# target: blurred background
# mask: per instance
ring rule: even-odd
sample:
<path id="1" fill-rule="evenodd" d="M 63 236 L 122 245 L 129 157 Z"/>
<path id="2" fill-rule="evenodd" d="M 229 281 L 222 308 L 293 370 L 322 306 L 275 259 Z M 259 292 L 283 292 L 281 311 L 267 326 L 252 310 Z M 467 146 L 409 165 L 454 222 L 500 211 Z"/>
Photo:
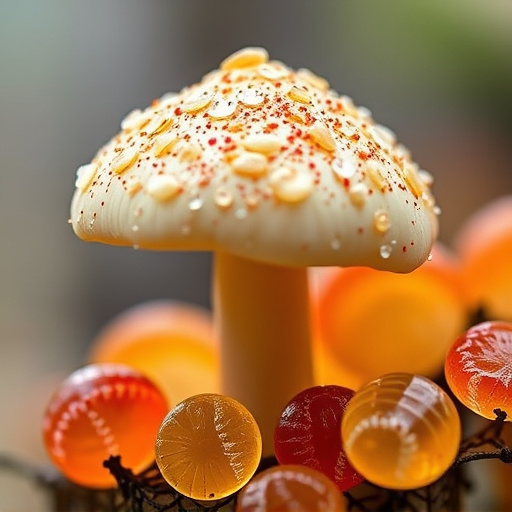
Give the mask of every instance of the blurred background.
<path id="1" fill-rule="evenodd" d="M 295 67 L 305 67 L 328 79 L 332 87 L 370 109 L 377 120 L 393 129 L 421 166 L 435 175 L 435 193 L 441 209 L 441 240 L 447 243 L 468 214 L 497 196 L 512 192 L 512 2 L 508 0 L 399 0 L 351 2 L 291 0 L 272 1 L 206 0 L 143 1 L 123 0 L 72 2 L 61 0 L 0 0 L 0 453 L 13 453 L 25 461 L 45 462 L 40 433 L 42 412 L 50 393 L 60 378 L 81 365 L 92 336 L 108 319 L 129 306 L 150 298 L 171 297 L 209 306 L 210 256 L 202 253 L 155 254 L 80 242 L 67 224 L 76 168 L 92 159 L 97 149 L 119 130 L 120 120 L 135 107 L 146 107 L 152 99 L 197 81 L 230 53 L 249 45 L 265 46 L 272 57 Z M 0 471 L 0 512 L 45 510 L 44 497 L 25 480 Z"/>

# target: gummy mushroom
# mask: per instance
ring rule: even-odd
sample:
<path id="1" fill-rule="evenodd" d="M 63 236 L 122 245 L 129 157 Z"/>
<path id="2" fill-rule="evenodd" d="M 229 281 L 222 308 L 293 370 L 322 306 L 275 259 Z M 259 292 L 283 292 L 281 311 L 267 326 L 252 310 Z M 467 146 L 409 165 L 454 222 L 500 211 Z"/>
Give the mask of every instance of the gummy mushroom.
<path id="1" fill-rule="evenodd" d="M 84 240 L 151 250 L 197 250 L 214 252 L 213 307 L 221 345 L 222 392 L 240 401 L 253 413 L 262 430 L 264 455 L 272 453 L 272 432 L 280 413 L 291 397 L 313 384 L 311 357 L 307 266 L 365 266 L 396 272 L 410 272 L 426 260 L 437 234 L 437 210 L 430 189 L 432 177 L 417 166 L 390 130 L 374 122 L 368 110 L 356 107 L 350 99 L 331 90 L 327 81 L 304 69 L 294 71 L 279 61 L 271 61 L 263 48 L 245 48 L 230 56 L 198 83 L 156 100 L 146 110 L 134 110 L 121 122 L 122 131 L 102 148 L 90 163 L 78 169 L 70 221 L 76 234 Z"/>

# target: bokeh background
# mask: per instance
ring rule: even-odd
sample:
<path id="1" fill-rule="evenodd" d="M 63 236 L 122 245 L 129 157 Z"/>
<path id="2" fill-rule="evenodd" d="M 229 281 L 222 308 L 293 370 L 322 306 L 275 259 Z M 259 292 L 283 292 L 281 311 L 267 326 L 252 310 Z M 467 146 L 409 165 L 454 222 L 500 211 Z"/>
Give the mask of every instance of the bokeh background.
<path id="1" fill-rule="evenodd" d="M 384 1 L 286 0 L 173 0 L 93 0 L 73 2 L 62 0 L 0 0 L 0 451 L 38 464 L 46 461 L 40 438 L 41 415 L 49 394 L 60 378 L 81 365 L 92 336 L 108 319 L 129 306 L 150 298 L 171 297 L 209 306 L 210 256 L 205 253 L 155 254 L 79 242 L 67 222 L 76 169 L 93 157 L 97 149 L 119 130 L 119 121 L 134 107 L 146 107 L 152 99 L 196 81 L 231 52 L 248 45 L 265 46 L 273 57 L 296 67 L 306 67 L 329 80 L 333 88 L 369 108 L 379 122 L 392 128 L 417 161 L 435 176 L 435 195 L 442 210 L 440 239 L 447 244 L 468 214 L 497 196 L 512 192 L 512 2 L 508 0 L 388 0 Z M 45 496 L 26 480 L 0 469 L 0 512 L 46 510 Z"/>

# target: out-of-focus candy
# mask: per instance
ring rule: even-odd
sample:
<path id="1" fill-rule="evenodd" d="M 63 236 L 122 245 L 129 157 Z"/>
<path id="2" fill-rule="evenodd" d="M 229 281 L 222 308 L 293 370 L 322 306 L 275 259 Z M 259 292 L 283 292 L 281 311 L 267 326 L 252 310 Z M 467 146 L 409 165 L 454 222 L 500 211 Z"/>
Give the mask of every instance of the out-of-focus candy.
<path id="1" fill-rule="evenodd" d="M 466 327 L 469 310 L 463 282 L 459 273 L 456 261 L 448 251 L 438 244 L 434 247 L 432 259 L 410 274 L 397 274 L 360 267 L 331 269 L 322 276 L 312 297 L 317 378 L 319 383 L 347 385 L 357 389 L 364 383 L 386 373 L 404 371 L 434 377 L 441 373 L 446 353 L 452 341 Z M 341 376 L 336 381 L 336 372 Z"/>
<path id="2" fill-rule="evenodd" d="M 168 403 L 161 391 L 148 379 L 137 371 L 120 364 L 94 364 L 79 369 L 64 380 L 50 401 L 44 416 L 43 427 L 43 441 L 50 458 L 68 479 L 82 486 L 97 488 L 115 487 L 116 482 L 102 463 L 112 455 L 120 455 L 124 465 L 136 473 L 146 468 L 154 458 L 154 441 L 162 420 L 168 411 Z"/>
<path id="3" fill-rule="evenodd" d="M 327 347 L 316 339 L 313 343 L 313 358 L 315 383 L 319 385 L 337 385 L 351 389 L 356 390 L 363 384 L 361 375 L 351 370 L 334 356 L 329 351 Z"/>
<path id="4" fill-rule="evenodd" d="M 156 462 L 163 476 L 172 487 L 182 494 L 192 499 L 208 501 L 221 499 L 235 493 L 249 481 L 258 467 L 262 451 L 261 434 L 254 418 L 246 408 L 234 399 L 218 394 L 200 394 L 182 401 L 169 412 L 162 423 L 156 439 Z"/>
<path id="5" fill-rule="evenodd" d="M 507 419 L 512 422 L 512 322 L 486 322 L 473 326 L 456 339 L 447 355 L 445 365 L 445 374 L 448 385 L 455 395 L 464 405 L 477 414 L 490 419 L 497 418 L 494 409 L 500 409 L 507 413 Z"/>
<path id="6" fill-rule="evenodd" d="M 275 429 L 274 442 L 275 455 L 280 464 L 299 464 L 320 471 L 334 482 L 339 490 L 344 491 L 356 486 L 363 481 L 363 477 L 354 470 L 348 461 L 342 446 L 340 431 L 342 418 L 348 402 L 354 394 L 352 390 L 336 385 L 310 387 L 296 395 L 286 406 Z"/>
<path id="7" fill-rule="evenodd" d="M 341 494 L 331 480 L 321 473 L 308 467 L 297 465 L 281 465 L 264 470 L 251 480 L 238 496 L 236 512 L 341 512 L 346 509 Z"/>
<path id="8" fill-rule="evenodd" d="M 138 369 L 152 379 L 163 390 L 171 404 L 175 404 L 190 396 L 205 392 L 219 392 L 220 388 L 218 349 L 210 313 L 206 310 L 195 305 L 163 299 L 143 303 L 128 309 L 110 321 L 98 334 L 93 341 L 92 348 L 89 358 L 91 362 L 115 362 L 127 364 Z"/>
<path id="9" fill-rule="evenodd" d="M 454 247 L 461 261 L 462 271 L 470 296 L 473 308 L 482 308 L 487 318 L 512 321 L 512 195 L 508 195 L 490 202 L 477 211 L 465 221 L 457 233 L 454 240 Z"/>
<path id="10" fill-rule="evenodd" d="M 426 377 L 402 373 L 387 374 L 365 385 L 356 393 L 347 406 L 342 422 L 342 437 L 346 453 L 354 468 L 372 483 L 386 488 L 407 490 L 425 486 L 437 480 L 452 464 L 458 452 L 461 436 L 460 420 L 455 406 L 447 394 L 438 386 Z"/>

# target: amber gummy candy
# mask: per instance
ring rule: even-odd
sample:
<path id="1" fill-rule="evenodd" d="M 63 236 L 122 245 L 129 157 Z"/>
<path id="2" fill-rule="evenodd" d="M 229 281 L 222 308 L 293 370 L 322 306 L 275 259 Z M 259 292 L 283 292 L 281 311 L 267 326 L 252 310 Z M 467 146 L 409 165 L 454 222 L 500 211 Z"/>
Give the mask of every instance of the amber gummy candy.
<path id="1" fill-rule="evenodd" d="M 112 455 L 120 455 L 124 465 L 136 473 L 146 468 L 154 458 L 154 440 L 162 420 L 168 411 L 167 401 L 161 391 L 146 377 L 129 367 L 117 364 L 94 364 L 79 369 L 64 380 L 50 401 L 44 416 L 43 427 L 43 441 L 50 458 L 68 479 L 79 485 L 95 488 L 115 487 L 116 482 L 102 463 Z"/>
<path id="2" fill-rule="evenodd" d="M 458 452 L 461 436 L 460 420 L 455 406 L 445 391 L 426 377 L 403 373 L 395 373 L 385 375 L 363 386 L 354 396 L 347 406 L 342 422 L 342 437 L 346 453 L 351 463 L 368 481 L 383 487 L 400 490 L 414 489 L 427 485 L 440 478 L 453 462 Z"/>
<path id="3" fill-rule="evenodd" d="M 330 479 L 318 471 L 304 466 L 286 464 L 264 470 L 251 480 L 247 486 L 240 492 L 237 501 L 236 512 L 341 512 L 346 509 L 341 493 Z"/>
<path id="4" fill-rule="evenodd" d="M 314 347 L 317 360 L 319 351 L 322 362 L 317 372 L 319 383 L 339 384 L 357 389 L 363 384 L 384 374 L 394 372 L 406 372 L 424 375 L 432 378 L 442 372 L 446 353 L 453 340 L 466 327 L 469 310 L 464 284 L 454 253 L 437 243 L 432 252 L 432 259 L 407 275 L 379 271 L 371 268 L 359 267 L 329 269 L 324 275 L 317 293 L 311 295 L 314 317 Z M 348 376 L 345 380 L 337 380 L 336 375 L 343 377 Z"/>
<path id="5" fill-rule="evenodd" d="M 506 322 L 490 321 L 473 326 L 456 339 L 447 355 L 445 365 L 445 374 L 448 385 L 455 395 L 464 405 L 477 414 L 489 419 L 496 418 L 495 409 L 500 409 L 507 413 L 507 419 L 512 421 L 512 395 L 510 389 L 512 381 L 512 323 Z"/>
<path id="6" fill-rule="evenodd" d="M 171 486 L 183 495 L 193 499 L 206 501 L 222 499 L 236 492 L 248 482 L 255 472 L 261 459 L 262 447 L 261 435 L 257 424 L 250 412 L 239 402 L 227 396 L 209 393 L 196 395 L 181 402 L 170 411 L 163 421 L 156 438 L 156 462 L 163 476 Z"/>
<path id="7" fill-rule="evenodd" d="M 170 403 L 175 404 L 190 396 L 201 393 L 220 391 L 219 376 L 219 352 L 210 312 L 196 305 L 173 300 L 160 299 L 144 302 L 127 309 L 112 319 L 98 332 L 93 341 L 89 357 L 90 362 L 115 362 L 129 365 L 145 374 L 162 389 Z"/>

